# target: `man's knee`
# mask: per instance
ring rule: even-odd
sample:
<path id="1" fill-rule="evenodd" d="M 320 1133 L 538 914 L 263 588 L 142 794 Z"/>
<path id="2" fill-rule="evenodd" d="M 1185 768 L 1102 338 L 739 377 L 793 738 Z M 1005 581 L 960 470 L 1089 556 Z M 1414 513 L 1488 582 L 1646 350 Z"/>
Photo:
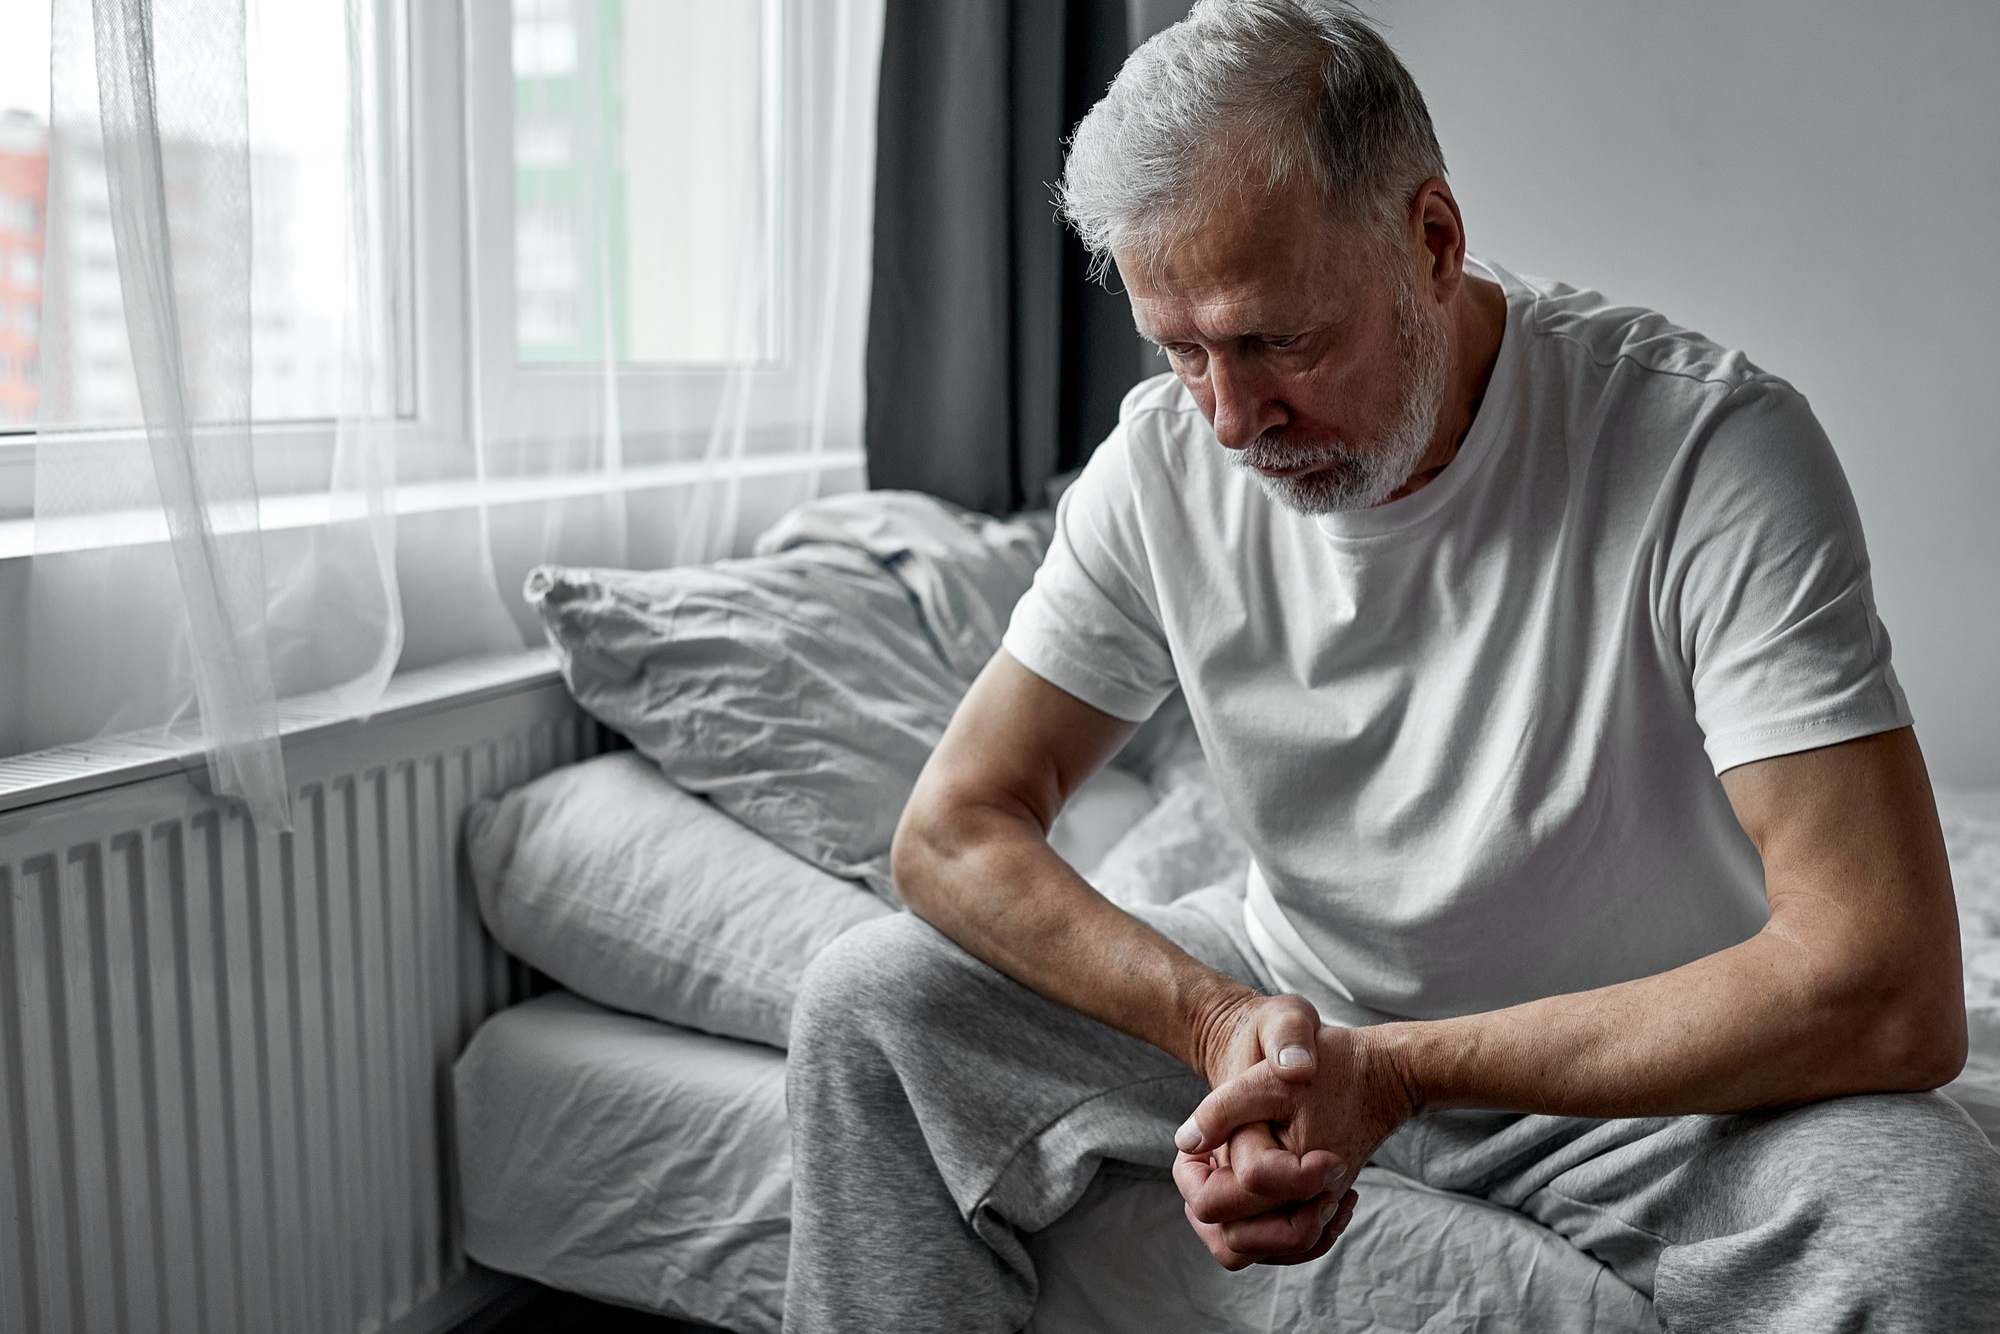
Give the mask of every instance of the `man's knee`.
<path id="1" fill-rule="evenodd" d="M 1954 1255 L 1986 1257 L 1986 1268 L 2000 1258 L 2000 1156 L 1960 1108 L 1938 1093 L 1868 1095 L 1836 1099 L 1803 1108 L 1784 1117 L 1784 1150 L 1766 1168 L 1782 1175 L 1771 1187 L 1804 1206 L 1815 1229 L 1865 1234 L 1874 1269 L 1886 1274 L 1901 1268 L 1906 1277 Z"/>
<path id="2" fill-rule="evenodd" d="M 1713 1138 L 1695 1161 L 1701 1164 L 1681 1227 L 1685 1239 L 1660 1257 L 1655 1298 L 1668 1327 L 1786 1330 L 1872 1328 L 1953 1331 L 1988 1328 L 1960 1317 L 2000 1304 L 2000 1158 L 1962 1111 L 1936 1093 L 1841 1097 L 1776 1115 L 1702 1119 Z"/>
<path id="3" fill-rule="evenodd" d="M 954 943 L 912 913 L 894 913 L 862 924 L 838 936 L 813 959 L 802 976 L 793 1011 L 790 1047 L 795 1054 L 809 1054 L 830 1044 L 849 1044 L 859 1037 L 880 1039 L 884 1029 L 924 1022 L 924 1015 L 964 986 L 963 965 L 970 960 Z"/>
<path id="4" fill-rule="evenodd" d="M 1975 1225 L 1974 1235 L 1990 1251 L 2000 1244 L 2000 1156 L 1961 1108 L 1939 1093 L 1847 1097 L 1823 1105 L 1827 1123 L 1821 1168 L 1828 1171 L 1844 1160 L 1860 1188 L 1859 1197 L 1848 1200 L 1852 1207 L 1885 1197 L 1899 1200 L 1905 1217 L 1926 1232 Z M 1870 1166 L 1856 1173 L 1854 1159 L 1865 1156 Z"/>
<path id="5" fill-rule="evenodd" d="M 1940 1093 L 1858 1095 L 1808 1105 L 1783 1117 L 1791 1172 L 1808 1184 L 1823 1183 L 1842 1191 L 1953 1194 L 1962 1186 L 1973 1195 L 2000 1185 L 2000 1158 L 1964 1112 Z"/>

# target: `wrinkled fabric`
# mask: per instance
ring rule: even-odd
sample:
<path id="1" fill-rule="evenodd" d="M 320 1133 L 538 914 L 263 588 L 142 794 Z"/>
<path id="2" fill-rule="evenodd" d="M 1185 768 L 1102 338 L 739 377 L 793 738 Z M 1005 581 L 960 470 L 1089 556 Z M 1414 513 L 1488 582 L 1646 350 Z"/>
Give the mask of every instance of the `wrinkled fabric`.
<path id="1" fill-rule="evenodd" d="M 531 574 L 526 590 L 561 658 L 565 678 L 579 705 L 625 736 L 678 786 L 701 796 L 789 851 L 836 875 L 860 881 L 892 904 L 897 902 L 887 863 L 891 838 L 909 792 L 963 692 L 964 683 L 939 657 L 904 587 L 866 554 L 830 545 L 767 556 L 649 572 L 542 567 Z"/>
<path id="2" fill-rule="evenodd" d="M 1177 778 L 1149 813 L 1106 853 L 1087 877 L 1095 888 L 1121 906 L 1170 903 L 1191 892 L 1225 881 L 1242 886 L 1251 855 L 1232 821 L 1205 765 L 1198 762 L 1177 768 Z"/>
<path id="3" fill-rule="evenodd" d="M 1871 1329 L 1959 1334 L 1991 1330 L 2000 1304 L 2000 1155 L 1948 1098 L 1927 1093 L 1847 1096 L 1779 1112 L 1603 1119 L 1449 1110 L 1412 1119 L 1379 1147 L 1372 1162 L 1437 1190 L 1453 1221 L 1388 1243 L 1372 1264 L 1368 1244 L 1344 1241 L 1323 1259 L 1232 1287 L 1214 1309 L 1154 1323 L 1157 1330 L 1634 1331 L 1651 1328 L 1642 1296 L 1668 1330 L 1769 1334 Z M 1206 1091 L 1201 1080 L 1165 1053 L 1034 994 L 911 917 L 897 915 L 853 930 L 816 958 L 795 1006 L 787 1097 L 793 1124 L 794 1216 L 785 1327 L 790 1334 L 923 1330 L 1013 1332 L 1037 1316 L 1043 1275 L 1028 1235 L 1057 1225 L 1110 1165 L 1161 1174 L 1171 1165 L 1173 1131 Z M 1217 888 L 1141 915 L 1195 957 L 1252 985 L 1266 986 L 1233 908 L 1241 897 Z M 1545 1229 L 1547 1241 L 1517 1246 L 1474 1230 L 1488 1220 Z M 1574 1280 L 1539 1287 L 1536 1272 L 1570 1263 Z"/>
<path id="4" fill-rule="evenodd" d="M 1970 1112 L 1992 1138 L 2000 1143 L 2000 789 L 1976 792 L 1939 789 L 1937 799 L 1959 908 L 1970 1052 L 1965 1070 L 1947 1090 Z"/>
<path id="5" fill-rule="evenodd" d="M 568 989 L 601 1004 L 701 1031 L 784 1048 L 799 979 L 817 951 L 848 928 L 892 910 L 879 897 L 788 852 L 703 800 L 675 787 L 646 756 L 626 750 L 567 766 L 471 808 L 465 826 L 468 861 L 483 921 L 503 947 Z M 1147 784 L 1127 770 L 1111 765 L 1083 785 L 1050 832 L 1053 845 L 1086 875 L 1152 804 Z"/>
<path id="6" fill-rule="evenodd" d="M 1200 1078 L 1161 1051 L 1032 994 L 913 918 L 897 917 L 853 931 L 817 958 L 796 1008 L 787 1088 L 795 1157 L 794 1224 L 785 1328 L 793 1334 L 869 1330 L 1214 1332 L 1435 1330 L 1635 1333 L 1652 1329 L 1643 1297 L 1579 1251 L 1516 1213 L 1440 1192 L 1375 1193 L 1333 1255 L 1299 1268 L 1222 1272 L 1188 1230 L 1169 1180 L 1173 1130 L 1206 1091 Z M 1241 925 L 1240 891 L 1218 886 L 1141 915 L 1194 957 L 1249 984 L 1268 988 Z M 1106 1178 L 1146 1178 L 1128 1188 Z"/>
<path id="7" fill-rule="evenodd" d="M 890 842 L 907 795 L 967 686 L 996 648 L 1015 602 L 1030 584 L 1049 537 L 1048 516 L 1000 522 L 909 493 L 867 493 L 816 500 L 790 513 L 760 539 L 753 558 L 643 572 L 543 566 L 530 573 L 523 593 L 539 612 L 578 704 L 629 739 L 673 780 L 793 853 L 837 876 L 859 880 L 891 904 L 898 903 L 887 865 Z"/>
<path id="8" fill-rule="evenodd" d="M 897 577 L 915 601 L 940 657 L 969 684 L 997 650 L 1013 607 L 1029 587 L 1047 549 L 1053 527 L 1053 514 L 1044 511 L 1002 520 L 968 511 L 915 491 L 875 491 L 826 497 L 803 505 L 783 517 L 755 542 L 755 554 L 767 555 L 820 543 L 864 552 Z"/>
<path id="9" fill-rule="evenodd" d="M 1169 374 L 1133 389 L 1116 430 L 1061 499 L 1052 547 L 1003 642 L 1025 667 L 1104 712 L 1141 720 L 1177 685 L 1185 691 L 1221 791 L 1255 858 L 1246 905 L 1263 962 L 1337 1023 L 1453 1017 L 1652 975 L 1740 943 L 1768 920 L 1761 865 L 1716 775 L 1733 766 L 1907 726 L 1850 491 L 1805 399 L 1743 358 L 1649 314 L 1484 266 L 1508 298 L 1504 334 L 1480 407 L 1453 464 L 1416 493 L 1373 508 L 1306 516 L 1265 496 L 1253 471 L 1233 465 L 1189 392 Z M 1521 948 L 1493 949 L 1496 931 Z"/>
<path id="10" fill-rule="evenodd" d="M 784 1047 L 799 979 L 806 964 L 827 942 L 854 925 L 891 910 L 876 895 L 805 862 L 671 783 L 643 756 L 627 750 L 559 768 L 497 799 L 480 802 L 466 816 L 466 847 L 483 920 L 501 946 L 574 992 L 608 1006 L 702 1031 Z"/>
<path id="11" fill-rule="evenodd" d="M 1959 910 L 1968 1017 L 1974 1053 L 1962 1082 L 1979 1085 L 1986 1100 L 2000 1109 L 2000 789 L 1973 791 L 1939 788 L 1936 794 Z"/>
<path id="12" fill-rule="evenodd" d="M 1257 1267 L 1231 1275 L 1217 1266 L 1183 1220 L 1181 1196 L 1171 1182 L 1101 1170 L 1080 1202 L 1055 1225 L 1028 1239 L 1041 1290 L 1026 1334 L 1148 1334 L 1176 1329 L 1221 1334 L 1654 1334 L 1659 1327 L 1644 1297 L 1552 1232 L 1477 1198 L 1431 1189 L 1385 1168 L 1371 1167 L 1359 1174 L 1355 1216 L 1333 1253 L 1302 1269 Z"/>
<path id="13" fill-rule="evenodd" d="M 791 1162 L 781 1053 L 612 1013 L 559 992 L 507 1010 L 484 1024 L 456 1066 L 457 1136 L 468 1253 L 481 1264 L 589 1296 L 756 1334 L 780 1330 L 790 1238 Z M 1361 1206 L 1337 1253 L 1342 1314 L 1321 1328 L 1338 1334 L 1485 1329 L 1498 1334 L 1618 1334 L 1645 1329 L 1642 1300 L 1596 1264 L 1511 1212 L 1424 1188 L 1386 1171 L 1371 1168 L 1363 1177 Z M 1034 1334 L 1227 1334 L 1264 1330 L 1291 1277 L 1269 1269 L 1231 1276 L 1213 1264 L 1187 1227 L 1170 1181 L 1105 1171 L 1064 1218 L 1027 1241 L 1042 1279 Z M 1483 1325 L 1458 1319 L 1477 1310 L 1494 1317 Z"/>
<path id="14" fill-rule="evenodd" d="M 790 1238 L 790 1157 L 782 1055 L 768 1048 L 712 1039 L 554 994 L 502 1013 L 484 1026 L 456 1067 L 458 1135 L 469 1252 L 484 1264 L 594 1296 L 750 1331 L 778 1329 Z M 1423 1186 L 1393 1171 L 1364 1172 L 1357 1216 L 1333 1254 L 1309 1270 L 1228 1275 L 1211 1265 L 1185 1226 L 1171 1182 L 1101 1170 L 1073 1209 L 1025 1241 L 1041 1288 L 1030 1326 L 1040 1334 L 1281 1329 L 1309 1295 L 1329 1308 L 1310 1328 L 1340 1334 L 1474 1330 L 1608 1333 L 1649 1328 L 1635 1289 L 1514 1210 Z M 475 870 L 490 840 L 512 837 L 515 861 L 532 855 L 542 903 L 513 908 L 504 941 L 548 972 L 551 946 L 534 944 L 536 932 L 583 933 L 590 923 L 533 925 L 533 915 L 597 893 L 587 841 L 625 838 L 614 825 L 659 817 L 614 814 L 606 774 L 638 787 L 660 782 L 645 762 L 626 754 L 559 771 L 575 785 L 541 789 L 549 809 L 519 813 L 520 834 L 496 835 L 497 806 L 474 818 Z M 2000 909 L 2000 880 L 1981 871 L 2000 851 L 1979 824 L 2000 802 L 1940 789 L 1939 800 L 1968 934 Z M 784 857 L 705 807 L 704 832 L 660 837 L 656 852 L 631 855 L 665 861 L 652 885 L 703 884 L 733 857 Z M 598 940 L 560 943 L 602 986 L 650 948 L 638 899 L 639 920 L 605 924 Z M 1948 1090 L 1992 1136 L 2000 1136 L 2000 1088 L 1978 1083 L 1981 1061 L 2000 1071 L 2000 1042 L 1975 1028 L 1974 1066 Z M 767 900 L 750 898 L 720 931 L 743 949 L 769 958 Z M 1105 866 L 1196 825 L 1183 815 L 1166 822 L 1141 821 Z M 538 820 L 563 821 L 578 841 L 564 851 L 528 848 Z M 631 961 L 592 960 L 588 946 L 616 950 L 620 933 L 631 932 Z M 1156 864 L 1164 883 L 1192 875 L 1169 857 Z M 832 884 L 803 867 L 798 891 Z M 1189 782 L 1186 810 L 1214 799 Z M 668 963 L 656 975 L 670 986 L 683 986 Z M 1192 835 L 1227 840 L 1227 824 Z M 1264 1282 L 1258 1301 L 1243 1303 L 1243 1291 Z M 734 982 L 754 987 L 758 974 L 743 971 Z M 602 803 L 596 820 L 574 809 Z M 781 995 L 788 1017 L 796 980 Z"/>
<path id="15" fill-rule="evenodd" d="M 556 992 L 502 1012 L 482 1026 L 455 1066 L 456 1138 L 466 1253 L 481 1264 L 592 1297 L 745 1331 L 776 1331 L 781 1321 L 791 1199 L 783 1056 L 771 1048 L 698 1034 L 606 1010 Z"/>

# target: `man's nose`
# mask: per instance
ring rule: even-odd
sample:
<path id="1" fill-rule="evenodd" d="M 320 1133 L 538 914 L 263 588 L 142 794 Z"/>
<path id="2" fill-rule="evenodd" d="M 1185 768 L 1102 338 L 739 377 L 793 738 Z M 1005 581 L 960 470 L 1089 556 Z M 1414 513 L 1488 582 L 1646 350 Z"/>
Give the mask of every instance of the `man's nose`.
<path id="1" fill-rule="evenodd" d="M 1220 442 L 1229 449 L 1245 449 L 1268 429 L 1285 423 L 1290 417 L 1283 404 L 1271 391 L 1264 378 L 1222 358 L 1210 358 L 1210 387 L 1214 403 L 1212 426 Z"/>

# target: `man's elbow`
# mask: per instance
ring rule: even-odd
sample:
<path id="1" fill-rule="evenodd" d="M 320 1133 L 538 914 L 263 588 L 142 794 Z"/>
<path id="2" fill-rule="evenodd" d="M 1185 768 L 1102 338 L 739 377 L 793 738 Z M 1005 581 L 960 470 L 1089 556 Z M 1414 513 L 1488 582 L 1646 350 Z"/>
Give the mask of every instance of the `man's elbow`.
<path id="1" fill-rule="evenodd" d="M 914 797 L 901 816 L 893 836 L 890 854 L 890 871 L 895 887 L 905 906 L 918 915 L 928 918 L 933 889 L 940 879 L 935 870 L 940 858 L 935 813 Z"/>
<path id="2" fill-rule="evenodd" d="M 931 923 L 944 928 L 940 915 L 951 912 L 954 886 L 962 886 L 967 860 L 976 860 L 982 842 L 990 837 L 988 813 L 980 802 L 952 783 L 920 780 L 899 819 L 890 850 L 890 875 L 905 906 Z"/>
<path id="3" fill-rule="evenodd" d="M 1954 976 L 1949 992 L 1934 985 L 1911 990 L 1879 1011 L 1872 1046 L 1873 1063 L 1883 1091 L 1919 1091 L 1935 1089 L 1955 1079 L 1964 1068 L 1968 1052 L 1967 1022 L 1962 993 Z"/>

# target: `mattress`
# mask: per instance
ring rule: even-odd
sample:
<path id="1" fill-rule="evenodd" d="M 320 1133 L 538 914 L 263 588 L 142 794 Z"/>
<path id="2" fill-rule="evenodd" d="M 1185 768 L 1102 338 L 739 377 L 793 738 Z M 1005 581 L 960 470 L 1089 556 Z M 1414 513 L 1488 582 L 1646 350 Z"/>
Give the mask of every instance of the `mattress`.
<path id="1" fill-rule="evenodd" d="M 477 1034 L 455 1069 L 466 1252 L 482 1264 L 600 1299 L 746 1331 L 777 1331 L 781 1324 L 790 1190 L 783 1053 L 601 1009 L 566 993 L 552 993 L 492 1017 Z M 1173 1183 L 1153 1174 L 1102 1173 L 1077 1208 L 1029 1242 L 1043 1285 L 1031 1330 L 1039 1334 L 1222 1334 L 1299 1328 L 1312 1311 L 1312 1329 L 1338 1334 L 1465 1331 L 1620 1334 L 1657 1329 L 1644 1297 L 1546 1230 L 1508 1209 L 1436 1191 L 1372 1167 L 1362 1174 L 1357 1216 L 1335 1251 L 1314 1265 L 1226 1273 L 1213 1263 L 1185 1225 Z"/>

